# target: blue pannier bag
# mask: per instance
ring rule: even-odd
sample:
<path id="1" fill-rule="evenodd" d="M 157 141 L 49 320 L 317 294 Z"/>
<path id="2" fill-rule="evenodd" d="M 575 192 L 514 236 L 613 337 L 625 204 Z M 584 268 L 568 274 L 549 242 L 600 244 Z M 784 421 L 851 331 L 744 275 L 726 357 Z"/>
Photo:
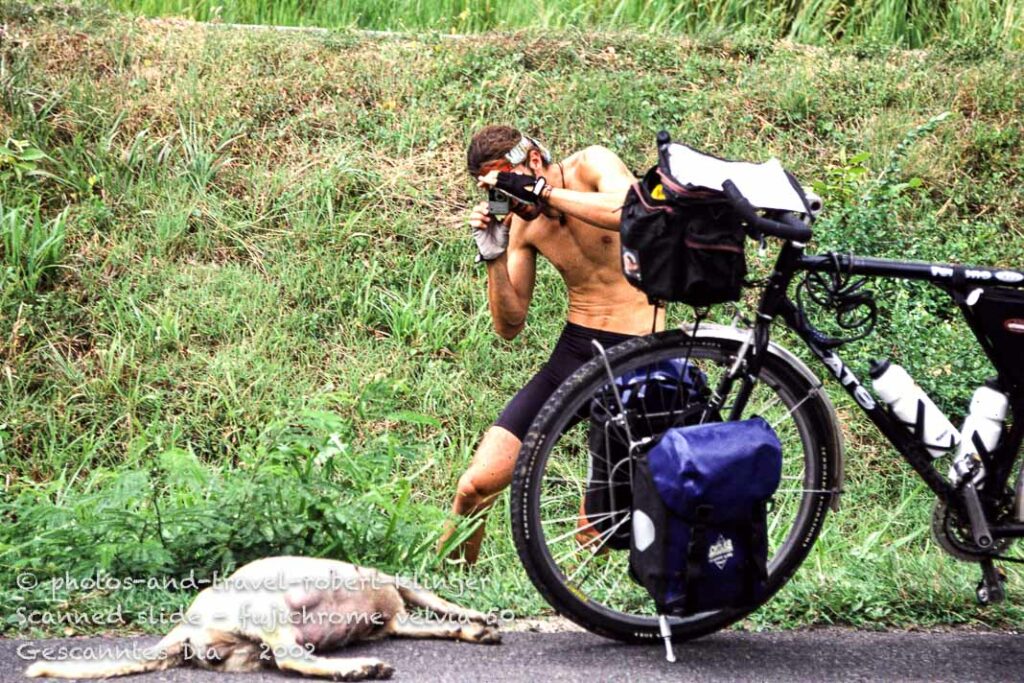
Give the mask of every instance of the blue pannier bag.
<path id="1" fill-rule="evenodd" d="M 612 421 L 619 410 L 617 402 L 610 395 L 591 401 L 588 437 L 589 462 L 588 483 L 584 501 L 584 514 L 592 535 L 611 533 L 600 541 L 605 547 L 622 550 L 630 548 L 630 526 L 627 522 L 632 505 L 627 440 L 623 428 Z M 696 422 L 706 393 L 706 378 L 696 366 L 681 359 L 669 358 L 626 373 L 615 380 L 626 413 L 642 410 L 646 417 L 630 419 L 630 428 L 634 439 L 658 436 L 671 427 Z"/>
<path id="2" fill-rule="evenodd" d="M 714 609 L 755 606 L 764 600 L 767 580 L 767 503 L 780 484 L 783 452 L 776 433 L 764 419 L 756 417 L 739 422 L 720 422 L 669 429 L 654 447 L 638 458 L 634 469 L 630 573 L 652 595 L 659 613 L 680 616 Z"/>

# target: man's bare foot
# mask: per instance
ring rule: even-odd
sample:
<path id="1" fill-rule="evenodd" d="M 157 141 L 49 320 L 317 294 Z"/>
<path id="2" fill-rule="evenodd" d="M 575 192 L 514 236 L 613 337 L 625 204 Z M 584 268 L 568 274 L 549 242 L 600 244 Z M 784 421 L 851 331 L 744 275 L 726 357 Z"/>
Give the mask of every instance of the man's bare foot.
<path id="1" fill-rule="evenodd" d="M 608 552 L 608 547 L 599 539 L 602 535 L 591 523 L 586 515 L 584 502 L 581 501 L 575 539 L 579 545 L 594 554 L 604 554 Z"/>

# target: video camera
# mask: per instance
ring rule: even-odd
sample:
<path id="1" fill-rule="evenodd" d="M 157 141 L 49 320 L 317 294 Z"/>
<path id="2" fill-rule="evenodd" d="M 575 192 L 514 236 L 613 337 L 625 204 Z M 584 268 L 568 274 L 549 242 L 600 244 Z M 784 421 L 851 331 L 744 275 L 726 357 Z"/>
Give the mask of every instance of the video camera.
<path id="1" fill-rule="evenodd" d="M 503 217 L 511 212 L 511 201 L 509 196 L 493 187 L 488 189 L 488 212 L 497 217 Z"/>
<path id="2" fill-rule="evenodd" d="M 535 207 L 537 202 L 527 201 L 517 197 L 514 197 L 499 189 L 492 187 L 487 190 L 488 196 L 488 212 L 494 216 L 503 217 L 512 212 L 511 205 L 512 199 L 520 205 L 520 209 L 524 206 Z"/>

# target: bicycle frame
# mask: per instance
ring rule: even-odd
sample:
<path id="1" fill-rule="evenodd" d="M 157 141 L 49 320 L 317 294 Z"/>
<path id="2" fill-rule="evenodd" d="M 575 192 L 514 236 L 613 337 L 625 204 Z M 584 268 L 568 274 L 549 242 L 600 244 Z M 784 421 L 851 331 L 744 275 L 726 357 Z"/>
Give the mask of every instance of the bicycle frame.
<path id="1" fill-rule="evenodd" d="M 768 343 L 772 321 L 780 317 L 823 364 L 885 437 L 918 474 L 940 500 L 966 514 L 972 498 L 980 503 L 984 518 L 988 518 L 1002 498 L 1024 436 L 1024 392 L 1018 388 L 1009 395 L 1014 424 L 993 454 L 987 468 L 986 488 L 980 496 L 957 489 L 936 468 L 929 452 L 873 395 L 833 349 L 825 343 L 826 338 L 811 326 L 787 292 L 798 272 L 826 272 L 932 282 L 953 296 L 961 309 L 965 308 L 962 298 L 953 295 L 974 284 L 1024 288 L 1024 272 L 1011 270 L 845 256 L 833 257 L 804 255 L 804 244 L 786 241 L 781 251 L 760 301 L 750 341 L 743 347 L 735 365 L 716 392 L 720 397 L 729 393 L 732 384 L 739 379 L 741 386 L 730 419 L 738 419 L 752 390 Z M 1024 524 L 1005 524 L 988 528 L 993 538 L 1024 538 Z M 975 325 L 969 316 L 965 316 L 974 330 Z"/>

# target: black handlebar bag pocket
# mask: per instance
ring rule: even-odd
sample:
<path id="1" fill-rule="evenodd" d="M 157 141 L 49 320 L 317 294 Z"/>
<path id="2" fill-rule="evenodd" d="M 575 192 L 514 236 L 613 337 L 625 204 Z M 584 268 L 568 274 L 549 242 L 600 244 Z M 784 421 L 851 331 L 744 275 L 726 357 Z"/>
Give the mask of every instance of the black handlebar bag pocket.
<path id="1" fill-rule="evenodd" d="M 623 550 L 630 547 L 630 527 L 628 520 L 632 504 L 628 437 L 622 424 L 618 420 L 618 401 L 610 394 L 613 390 L 610 386 L 591 402 L 588 433 L 589 469 L 584 503 L 585 523 L 600 539 L 601 547 Z M 707 395 L 706 376 L 696 366 L 681 359 L 671 358 L 629 372 L 616 379 L 614 391 L 618 393 L 630 425 L 630 434 L 635 440 L 659 436 L 671 427 L 688 424 L 698 419 Z M 629 413 L 643 412 L 645 419 L 629 419 Z"/>
<path id="2" fill-rule="evenodd" d="M 739 299 L 747 271 L 744 250 L 745 234 L 740 220 L 721 192 L 687 189 L 674 183 L 660 163 L 649 170 L 641 181 L 633 185 L 627 193 L 621 216 L 620 235 L 623 274 L 629 282 L 655 300 L 681 302 L 696 306 L 705 306 Z"/>
<path id="3" fill-rule="evenodd" d="M 687 615 L 709 610 L 760 605 L 766 594 L 767 572 L 767 503 L 780 484 L 782 464 L 781 443 L 766 420 L 756 417 L 745 421 L 712 423 L 669 429 L 657 444 L 638 459 L 634 472 L 630 573 L 652 596 L 660 614 Z"/>

